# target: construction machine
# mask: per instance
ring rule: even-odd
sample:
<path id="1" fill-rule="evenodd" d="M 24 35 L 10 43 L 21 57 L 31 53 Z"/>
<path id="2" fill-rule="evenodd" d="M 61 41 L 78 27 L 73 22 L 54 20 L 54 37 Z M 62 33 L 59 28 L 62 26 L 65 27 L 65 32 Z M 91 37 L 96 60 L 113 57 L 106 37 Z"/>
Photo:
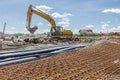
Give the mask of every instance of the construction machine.
<path id="1" fill-rule="evenodd" d="M 50 36 L 51 38 L 64 39 L 71 39 L 73 35 L 73 32 L 70 30 L 64 30 L 63 27 L 59 26 L 56 26 L 56 23 L 54 19 L 49 15 L 38 9 L 34 7 L 33 8 L 31 4 L 28 8 L 27 17 L 27 23 L 26 27 L 27 29 L 30 33 L 34 33 L 38 28 L 37 26 L 31 27 L 33 28 L 30 27 L 31 23 L 32 15 L 33 13 L 43 18 L 48 21 L 51 25 Z"/>

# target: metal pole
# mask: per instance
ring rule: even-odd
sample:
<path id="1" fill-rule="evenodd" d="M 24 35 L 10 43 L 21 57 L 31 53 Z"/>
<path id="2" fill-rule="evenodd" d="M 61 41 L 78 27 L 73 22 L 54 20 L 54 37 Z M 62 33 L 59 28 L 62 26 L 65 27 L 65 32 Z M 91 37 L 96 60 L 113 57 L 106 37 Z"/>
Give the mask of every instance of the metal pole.
<path id="1" fill-rule="evenodd" d="M 6 23 L 7 22 L 4 23 L 3 34 L 5 33 Z"/>

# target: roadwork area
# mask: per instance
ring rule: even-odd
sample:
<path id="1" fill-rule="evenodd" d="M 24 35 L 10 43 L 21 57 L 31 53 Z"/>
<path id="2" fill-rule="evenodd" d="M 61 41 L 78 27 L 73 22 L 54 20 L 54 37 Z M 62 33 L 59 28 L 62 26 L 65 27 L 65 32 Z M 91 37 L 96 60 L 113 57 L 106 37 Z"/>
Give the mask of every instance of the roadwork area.
<path id="1" fill-rule="evenodd" d="M 12 65 L 8 66 L 4 66 L 0 67 L 0 79 L 3 80 L 120 80 L 120 45 L 119 41 L 103 40 L 99 41 L 98 41 L 91 45 L 87 47 L 80 49 L 75 50 L 70 52 L 67 52 L 50 57 L 37 60 L 20 64 Z"/>

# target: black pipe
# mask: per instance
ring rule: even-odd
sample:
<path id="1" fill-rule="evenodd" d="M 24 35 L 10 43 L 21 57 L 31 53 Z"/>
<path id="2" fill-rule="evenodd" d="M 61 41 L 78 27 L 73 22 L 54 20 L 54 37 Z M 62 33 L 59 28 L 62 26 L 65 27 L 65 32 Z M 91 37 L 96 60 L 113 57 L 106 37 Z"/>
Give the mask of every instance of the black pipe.
<path id="1" fill-rule="evenodd" d="M 37 54 L 44 53 L 52 52 L 53 51 L 62 49 L 70 47 L 68 46 L 63 46 L 61 47 L 57 47 L 45 49 L 32 51 L 28 51 L 22 52 L 12 53 L 4 54 L 0 55 L 0 59 L 2 59 L 14 57 L 19 57 L 24 56 Z"/>

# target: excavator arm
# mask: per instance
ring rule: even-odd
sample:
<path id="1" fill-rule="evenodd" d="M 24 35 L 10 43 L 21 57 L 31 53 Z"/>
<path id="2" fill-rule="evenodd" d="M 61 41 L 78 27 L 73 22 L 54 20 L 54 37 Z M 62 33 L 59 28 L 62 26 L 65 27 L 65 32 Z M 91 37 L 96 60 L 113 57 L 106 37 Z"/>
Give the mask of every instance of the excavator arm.
<path id="1" fill-rule="evenodd" d="M 56 30 L 56 24 L 53 18 L 47 14 L 38 9 L 32 7 L 32 5 L 30 5 L 28 9 L 27 16 L 27 23 L 26 28 L 31 32 L 29 33 L 34 33 L 38 28 L 39 27 L 35 26 L 32 28 L 30 27 L 32 16 L 33 13 L 45 19 L 50 23 L 52 27 L 52 31 L 55 32 Z"/>

